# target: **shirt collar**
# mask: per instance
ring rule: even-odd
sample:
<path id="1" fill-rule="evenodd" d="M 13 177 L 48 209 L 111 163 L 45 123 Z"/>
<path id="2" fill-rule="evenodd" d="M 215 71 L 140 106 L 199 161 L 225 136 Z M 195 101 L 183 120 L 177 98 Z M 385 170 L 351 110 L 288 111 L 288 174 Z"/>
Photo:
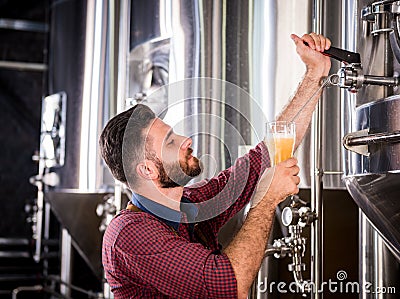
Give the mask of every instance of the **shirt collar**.
<path id="1" fill-rule="evenodd" d="M 167 207 L 163 205 L 153 201 L 139 194 L 133 192 L 131 202 L 136 206 L 143 211 L 152 215 L 156 217 L 168 225 L 172 227 L 176 230 L 178 230 L 180 222 L 181 222 L 182 214 L 186 214 L 188 222 L 194 222 L 198 214 L 198 207 L 187 198 L 183 197 L 181 198 L 180 209 L 181 211 L 174 210 Z"/>

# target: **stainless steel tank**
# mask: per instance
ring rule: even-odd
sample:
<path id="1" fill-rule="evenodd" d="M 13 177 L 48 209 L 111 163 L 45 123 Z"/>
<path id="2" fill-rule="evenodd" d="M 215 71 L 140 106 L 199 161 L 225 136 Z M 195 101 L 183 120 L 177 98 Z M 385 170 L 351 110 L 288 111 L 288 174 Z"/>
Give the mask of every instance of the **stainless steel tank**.
<path id="1" fill-rule="evenodd" d="M 108 1 L 96 0 L 78 1 L 52 1 L 50 14 L 51 18 L 49 44 L 48 94 L 52 94 L 43 100 L 42 126 L 38 175 L 35 183 L 39 186 L 36 240 L 36 251 L 33 257 L 39 262 L 48 249 L 43 243 L 48 239 L 51 222 L 50 208 L 60 222 L 62 230 L 61 255 L 61 277 L 67 284 L 71 282 L 71 274 L 73 261 L 72 244 L 96 277 L 101 281 L 102 277 L 101 252 L 102 233 L 99 229 L 102 221 L 102 216 L 95 213 L 98 205 L 103 204 L 109 194 L 113 191 L 114 181 L 99 156 L 98 139 L 105 122 L 117 111 L 116 90 L 114 86 L 115 62 L 114 54 L 116 37 L 115 32 L 115 15 L 119 7 Z M 62 293 L 67 296 L 71 293 L 64 287 Z"/>
<path id="2" fill-rule="evenodd" d="M 399 170 L 400 148 L 398 134 L 399 128 L 399 91 L 397 86 L 377 86 L 365 84 L 356 93 L 342 92 L 343 105 L 342 116 L 346 148 L 343 152 L 344 173 L 344 181 L 348 190 L 361 210 L 360 219 L 360 283 L 364 284 L 370 282 L 375 287 L 398 288 L 399 275 L 398 271 L 400 242 L 399 223 L 400 202 L 398 199 L 400 190 L 399 183 Z M 397 76 L 399 69 L 399 62 L 395 57 L 399 47 L 398 40 L 399 3 L 395 1 L 358 1 L 343 1 L 343 12 L 346 18 L 343 28 L 343 42 L 346 49 L 360 53 L 363 67 L 362 74 L 392 77 Z M 395 294 L 389 293 L 385 294 L 379 293 L 370 294 L 362 293 L 359 298 L 397 298 Z"/>
<path id="3" fill-rule="evenodd" d="M 355 154 L 348 162 L 348 167 L 345 181 L 347 186 L 357 203 L 381 234 L 397 258 L 400 259 L 400 204 L 398 199 L 400 194 L 400 134 L 394 140 L 381 135 L 390 132 L 394 133 L 400 129 L 399 115 L 400 111 L 400 97 L 396 95 L 362 105 L 356 108 L 356 114 L 355 116 L 357 123 L 356 131 L 368 131 L 368 136 L 363 137 L 372 140 L 363 146 L 369 155 Z M 373 139 L 374 136 L 380 136 L 384 140 Z"/>

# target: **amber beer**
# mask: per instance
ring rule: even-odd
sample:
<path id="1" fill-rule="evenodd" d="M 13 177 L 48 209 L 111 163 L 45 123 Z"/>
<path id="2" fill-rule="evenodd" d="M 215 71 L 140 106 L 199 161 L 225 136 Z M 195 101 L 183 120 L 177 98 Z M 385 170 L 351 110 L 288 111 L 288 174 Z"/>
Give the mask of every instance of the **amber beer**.
<path id="1" fill-rule="evenodd" d="M 294 147 L 295 143 L 295 122 L 278 121 L 273 122 L 268 122 L 266 126 L 266 138 L 265 142 L 268 148 L 273 166 L 283 161 L 288 159 L 293 156 Z"/>

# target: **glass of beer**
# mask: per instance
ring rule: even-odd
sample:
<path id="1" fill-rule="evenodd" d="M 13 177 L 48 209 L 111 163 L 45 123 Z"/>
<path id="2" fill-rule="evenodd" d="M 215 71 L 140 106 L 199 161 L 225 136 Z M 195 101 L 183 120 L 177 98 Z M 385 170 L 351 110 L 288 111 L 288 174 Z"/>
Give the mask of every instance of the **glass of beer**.
<path id="1" fill-rule="evenodd" d="M 265 143 L 268 148 L 271 160 L 271 164 L 275 165 L 293 156 L 295 141 L 296 138 L 295 133 L 295 123 L 286 121 L 275 121 L 273 122 L 267 122 L 266 127 L 266 132 Z"/>

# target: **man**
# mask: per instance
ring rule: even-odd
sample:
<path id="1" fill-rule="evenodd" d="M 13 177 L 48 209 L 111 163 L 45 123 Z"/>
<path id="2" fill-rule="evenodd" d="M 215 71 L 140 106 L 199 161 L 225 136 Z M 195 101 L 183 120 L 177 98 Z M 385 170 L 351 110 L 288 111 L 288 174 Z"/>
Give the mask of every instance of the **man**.
<path id="1" fill-rule="evenodd" d="M 116 298 L 245 298 L 262 261 L 276 206 L 289 195 L 297 193 L 299 182 L 297 160 L 292 158 L 275 166 L 270 188 L 256 188 L 266 182 L 268 175 L 262 175 L 270 165 L 267 147 L 262 142 L 242 158 L 237 159 L 234 165 L 211 179 L 191 187 L 182 187 L 192 178 L 202 172 L 199 160 L 192 155 L 191 139 L 178 135 L 166 124 L 155 116 L 151 110 L 143 105 L 137 105 L 111 119 L 104 129 L 100 139 L 102 155 L 115 178 L 128 185 L 133 192 L 132 203 L 112 220 L 105 233 L 103 241 L 103 263 L 107 280 Z M 320 87 L 320 79 L 328 74 L 330 67 L 330 59 L 320 53 L 330 47 L 330 40 L 312 32 L 300 38 L 295 35 L 291 36 L 296 45 L 296 49 L 307 68 L 306 74 L 293 98 L 277 120 L 292 120 L 303 109 L 296 119 L 296 149 L 301 141 L 309 125 L 318 96 L 309 100 Z M 219 229 L 252 199 L 251 208 L 241 229 L 228 246 L 222 249 L 218 243 L 217 236 Z M 215 209 L 219 211 L 210 219 Z"/>

